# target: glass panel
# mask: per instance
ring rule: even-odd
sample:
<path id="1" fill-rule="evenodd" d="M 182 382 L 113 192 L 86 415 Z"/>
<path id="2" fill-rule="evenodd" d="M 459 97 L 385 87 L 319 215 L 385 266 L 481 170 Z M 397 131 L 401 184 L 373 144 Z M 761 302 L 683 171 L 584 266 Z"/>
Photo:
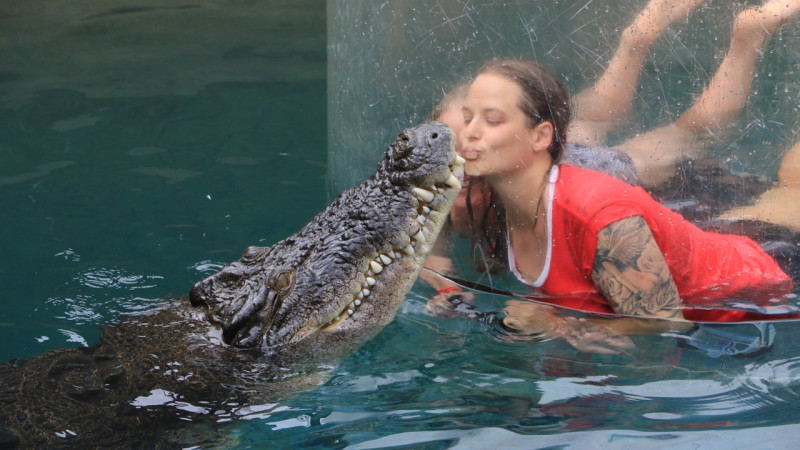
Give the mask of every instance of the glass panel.
<path id="1" fill-rule="evenodd" d="M 328 2 L 329 163 L 331 191 L 335 194 L 370 175 L 384 148 L 401 129 L 428 119 L 432 105 L 457 83 L 467 80 L 485 60 L 495 57 L 527 58 L 548 65 L 564 78 L 574 94 L 591 85 L 606 67 L 619 42 L 623 30 L 646 4 L 643 0 L 587 1 L 532 0 L 477 2 L 468 0 L 411 0 L 400 2 L 378 2 L 371 0 L 332 0 Z M 674 22 L 651 48 L 643 68 L 632 111 L 608 141 L 612 146 L 644 131 L 673 122 L 702 91 L 727 51 L 734 16 L 752 4 L 741 2 L 717 2 L 705 4 Z M 735 167 L 773 176 L 783 151 L 795 140 L 798 106 L 800 54 L 797 37 L 800 32 L 794 21 L 774 36 L 763 51 L 746 111 L 710 147 L 712 154 L 721 156 Z"/>

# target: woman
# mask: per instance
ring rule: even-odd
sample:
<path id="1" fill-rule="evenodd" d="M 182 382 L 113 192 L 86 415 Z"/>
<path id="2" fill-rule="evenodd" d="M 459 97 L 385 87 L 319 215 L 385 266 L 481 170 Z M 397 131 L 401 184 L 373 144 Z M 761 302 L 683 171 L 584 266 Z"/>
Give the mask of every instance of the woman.
<path id="1" fill-rule="evenodd" d="M 599 172 L 558 164 L 565 147 L 570 112 L 565 88 L 550 72 L 534 63 L 522 61 L 495 61 L 485 65 L 470 87 L 463 106 L 464 124 L 461 133 L 461 154 L 466 160 L 466 174 L 486 180 L 496 198 L 497 222 L 486 221 L 480 237 L 493 240 L 487 247 L 506 257 L 509 268 L 524 282 L 552 299 L 553 303 L 584 311 L 666 319 L 659 321 L 630 318 L 573 320 L 554 316 L 542 317 L 540 308 L 530 302 L 512 301 L 506 307 L 505 326 L 522 331 L 551 330 L 582 350 L 596 349 L 603 341 L 614 340 L 612 347 L 626 344 L 618 335 L 658 333 L 690 326 L 683 319 L 712 321 L 743 320 L 753 316 L 733 311 L 710 311 L 695 309 L 716 298 L 732 297 L 748 289 L 769 294 L 767 298 L 791 293 L 792 281 L 779 265 L 752 240 L 739 236 L 704 232 L 652 199 L 644 190 Z"/>
<path id="2" fill-rule="evenodd" d="M 688 325 L 680 320 L 742 320 L 743 316 L 732 312 L 705 312 L 682 307 L 701 306 L 704 298 L 729 296 L 748 288 L 779 293 L 791 292 L 791 280 L 771 257 L 749 238 L 703 232 L 661 206 L 640 189 L 598 173 L 558 164 L 566 146 L 570 112 L 565 88 L 549 71 L 533 63 L 520 61 L 495 61 L 486 65 L 471 84 L 462 109 L 463 121 L 459 135 L 462 155 L 467 160 L 466 171 L 489 185 L 496 200 L 497 221 L 480 223 L 484 237 L 495 241 L 486 247 L 501 255 L 506 254 L 509 267 L 526 283 L 557 299 L 552 302 L 587 311 L 670 319 L 658 321 L 624 318 L 600 321 L 541 316 L 541 310 L 529 302 L 511 301 L 506 308 L 505 326 L 524 331 L 541 331 L 543 321 L 557 321 L 547 327 L 577 347 L 591 350 L 600 340 L 617 340 L 609 346 L 625 346 L 619 335 L 659 332 Z M 710 126 L 697 121 L 697 112 L 703 112 L 705 94 L 689 112 L 696 116 L 683 124 L 687 129 Z M 656 180 L 675 162 L 659 166 L 648 179 Z"/>

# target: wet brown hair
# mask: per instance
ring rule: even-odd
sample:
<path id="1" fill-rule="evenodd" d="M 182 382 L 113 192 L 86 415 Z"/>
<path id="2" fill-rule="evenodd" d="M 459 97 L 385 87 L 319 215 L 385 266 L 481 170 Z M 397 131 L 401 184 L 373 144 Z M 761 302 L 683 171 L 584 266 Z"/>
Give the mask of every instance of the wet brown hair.
<path id="1" fill-rule="evenodd" d="M 493 74 L 501 76 L 515 83 L 520 87 L 522 94 L 518 106 L 526 116 L 528 121 L 527 125 L 531 128 L 542 122 L 550 122 L 554 128 L 554 136 L 548 151 L 554 164 L 559 162 L 566 146 L 568 129 L 571 116 L 569 93 L 563 82 L 548 68 L 535 62 L 524 60 L 503 59 L 489 61 L 478 71 L 478 75 L 485 74 Z"/>
<path id="2" fill-rule="evenodd" d="M 553 164 L 560 162 L 566 147 L 568 129 L 571 117 L 569 93 L 563 82 L 548 68 L 532 61 L 503 59 L 489 61 L 483 65 L 478 74 L 493 74 L 501 76 L 517 84 L 523 93 L 517 105 L 527 117 L 527 126 L 532 128 L 545 121 L 552 123 L 554 130 L 553 140 L 548 149 Z M 476 270 L 492 272 L 508 268 L 508 247 L 505 209 L 495 193 L 484 179 L 471 179 L 467 187 L 467 210 L 471 226 Z M 472 195 L 481 195 L 489 206 L 483 211 L 473 211 Z M 480 250 L 480 255 L 475 251 Z"/>

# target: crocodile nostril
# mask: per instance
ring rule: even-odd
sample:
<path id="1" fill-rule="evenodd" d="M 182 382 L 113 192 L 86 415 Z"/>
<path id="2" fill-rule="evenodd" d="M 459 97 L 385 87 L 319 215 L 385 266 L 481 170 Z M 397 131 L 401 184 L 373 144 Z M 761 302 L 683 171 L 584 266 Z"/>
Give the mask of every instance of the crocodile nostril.
<path id="1" fill-rule="evenodd" d="M 435 133 L 435 132 L 431 135 L 431 139 L 435 139 L 434 140 L 438 138 L 439 137 L 438 133 Z"/>
<path id="2" fill-rule="evenodd" d="M 190 303 L 193 307 L 209 306 L 207 295 L 205 291 L 205 284 L 202 282 L 197 282 L 192 288 L 189 295 Z"/>

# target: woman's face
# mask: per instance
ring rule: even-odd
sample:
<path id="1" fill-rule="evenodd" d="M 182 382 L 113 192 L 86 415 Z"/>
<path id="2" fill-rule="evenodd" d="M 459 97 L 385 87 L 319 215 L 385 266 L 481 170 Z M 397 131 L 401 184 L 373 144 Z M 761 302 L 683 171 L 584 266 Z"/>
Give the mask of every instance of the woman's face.
<path id="1" fill-rule="evenodd" d="M 456 136 L 455 145 L 455 150 L 461 155 L 460 135 L 461 136 L 464 123 L 462 110 L 463 102 L 459 101 L 455 101 L 443 112 L 435 119 L 449 126 L 454 132 Z"/>
<path id="2" fill-rule="evenodd" d="M 464 121 L 459 138 L 461 146 L 461 154 L 466 160 L 465 170 L 467 174 L 478 176 L 500 176 L 509 174 L 531 165 L 540 157 L 541 138 L 538 125 L 532 129 L 527 126 L 526 116 L 518 106 L 522 92 L 517 84 L 499 75 L 488 73 L 478 76 L 470 86 L 462 111 Z"/>

